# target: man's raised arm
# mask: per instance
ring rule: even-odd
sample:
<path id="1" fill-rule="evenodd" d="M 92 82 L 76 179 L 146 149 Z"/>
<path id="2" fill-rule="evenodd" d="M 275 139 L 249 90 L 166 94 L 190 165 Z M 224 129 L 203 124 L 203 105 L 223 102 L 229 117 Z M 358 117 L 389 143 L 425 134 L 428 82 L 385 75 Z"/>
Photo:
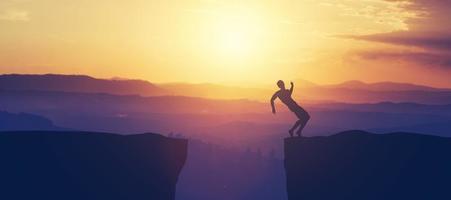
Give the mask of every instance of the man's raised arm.
<path id="1" fill-rule="evenodd" d="M 278 95 L 277 91 L 272 97 L 270 101 L 272 110 L 272 113 L 275 114 L 276 112 L 274 102 L 278 96 Z"/>

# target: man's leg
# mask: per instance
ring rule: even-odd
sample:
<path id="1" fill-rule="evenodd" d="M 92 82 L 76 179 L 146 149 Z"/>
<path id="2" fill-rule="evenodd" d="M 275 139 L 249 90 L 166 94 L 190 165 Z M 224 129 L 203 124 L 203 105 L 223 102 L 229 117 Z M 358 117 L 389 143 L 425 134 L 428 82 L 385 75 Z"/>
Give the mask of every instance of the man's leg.
<path id="1" fill-rule="evenodd" d="M 301 124 L 302 120 L 298 119 L 300 120 L 297 120 L 293 127 L 289 130 L 289 133 L 291 137 L 293 137 L 293 133 L 297 127 Z"/>
<path id="2" fill-rule="evenodd" d="M 295 133 L 299 136 L 301 136 L 302 132 L 302 131 L 306 125 L 310 118 L 310 115 L 307 113 L 306 112 L 302 120 L 297 120 L 300 121 L 301 121 L 300 126 L 297 132 Z"/>

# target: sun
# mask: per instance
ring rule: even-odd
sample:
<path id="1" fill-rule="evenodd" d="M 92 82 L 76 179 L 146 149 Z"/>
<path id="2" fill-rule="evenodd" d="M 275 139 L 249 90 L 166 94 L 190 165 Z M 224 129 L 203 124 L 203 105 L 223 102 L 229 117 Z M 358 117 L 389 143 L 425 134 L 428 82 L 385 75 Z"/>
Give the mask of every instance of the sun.
<path id="1" fill-rule="evenodd" d="M 264 33 L 262 24 L 258 17 L 253 15 L 245 14 L 238 14 L 234 13 L 236 14 L 231 14 L 220 17 L 216 23 L 216 45 L 218 49 L 219 53 L 225 56 L 241 58 L 248 56 L 257 52 L 261 43 L 262 34 Z"/>
<path id="2" fill-rule="evenodd" d="M 268 19 L 268 15 L 259 10 L 253 10 L 249 8 L 243 8 L 241 9 L 223 9 L 215 10 L 208 14 L 208 18 L 202 18 L 203 23 L 200 30 L 196 30 L 199 44 L 196 48 L 201 62 L 210 73 L 217 74 L 220 78 L 228 81 L 237 80 L 245 76 L 249 77 L 258 72 L 262 74 L 268 71 L 265 66 L 271 63 L 270 53 L 273 51 L 274 43 L 274 29 L 271 29 L 273 21 Z"/>
<path id="3" fill-rule="evenodd" d="M 241 30 L 226 30 L 221 34 L 220 43 L 219 47 L 220 47 L 223 52 L 223 53 L 231 55 L 239 56 L 243 56 L 247 54 L 250 50 L 252 46 L 251 37 L 250 38 L 251 35 Z"/>

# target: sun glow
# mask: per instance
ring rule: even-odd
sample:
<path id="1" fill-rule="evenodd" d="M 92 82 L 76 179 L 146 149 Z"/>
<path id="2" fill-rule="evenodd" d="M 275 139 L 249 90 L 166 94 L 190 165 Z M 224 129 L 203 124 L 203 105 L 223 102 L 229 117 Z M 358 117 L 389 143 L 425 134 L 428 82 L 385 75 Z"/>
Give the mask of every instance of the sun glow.
<path id="1" fill-rule="evenodd" d="M 214 39 L 213 45 L 215 46 L 218 53 L 228 59 L 246 59 L 253 55 L 256 55 L 261 48 L 261 44 L 265 34 L 265 27 L 262 18 L 262 16 L 254 13 L 240 13 L 232 12 L 230 13 L 223 13 L 212 22 L 211 28 L 213 29 Z"/>
<path id="2" fill-rule="evenodd" d="M 221 45 L 220 46 L 225 53 L 229 54 L 238 55 L 242 55 L 248 53 L 251 47 L 251 45 L 249 41 L 250 37 L 244 32 L 240 30 L 230 30 L 228 31 L 223 33 L 223 35 L 220 40 Z"/>
<path id="3" fill-rule="evenodd" d="M 207 74 L 216 74 L 219 80 L 226 82 L 233 82 L 246 77 L 253 78 L 252 75 L 259 71 L 263 75 L 264 66 L 261 64 L 268 60 L 266 56 L 274 43 L 270 38 L 270 32 L 271 22 L 267 18 L 267 13 L 258 10 L 254 10 L 247 8 L 223 8 L 205 11 L 203 10 L 195 10 L 196 14 L 203 16 L 198 21 L 198 28 L 194 32 L 194 40 L 198 42 L 196 48 L 191 47 L 193 46 L 186 47 L 194 50 L 199 61 L 199 66 L 203 66 L 203 73 Z"/>

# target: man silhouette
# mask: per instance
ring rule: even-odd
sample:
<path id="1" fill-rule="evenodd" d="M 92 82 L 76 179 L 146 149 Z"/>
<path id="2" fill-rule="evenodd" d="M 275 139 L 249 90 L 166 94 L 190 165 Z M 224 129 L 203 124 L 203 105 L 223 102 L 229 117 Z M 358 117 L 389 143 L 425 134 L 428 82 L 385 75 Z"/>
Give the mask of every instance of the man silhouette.
<path id="1" fill-rule="evenodd" d="M 295 130 L 299 127 L 299 128 L 296 132 L 297 136 L 301 136 L 302 131 L 310 118 L 310 115 L 300 106 L 295 102 L 291 96 L 293 92 L 293 88 L 294 86 L 293 82 L 291 82 L 291 86 L 289 90 L 286 89 L 283 81 L 279 80 L 276 85 L 281 89 L 274 93 L 274 94 L 271 99 L 271 101 L 272 113 L 275 114 L 276 112 L 274 104 L 274 99 L 275 101 L 278 97 L 298 118 L 298 119 L 294 125 L 289 131 L 290 136 L 293 137 L 293 134 Z"/>

